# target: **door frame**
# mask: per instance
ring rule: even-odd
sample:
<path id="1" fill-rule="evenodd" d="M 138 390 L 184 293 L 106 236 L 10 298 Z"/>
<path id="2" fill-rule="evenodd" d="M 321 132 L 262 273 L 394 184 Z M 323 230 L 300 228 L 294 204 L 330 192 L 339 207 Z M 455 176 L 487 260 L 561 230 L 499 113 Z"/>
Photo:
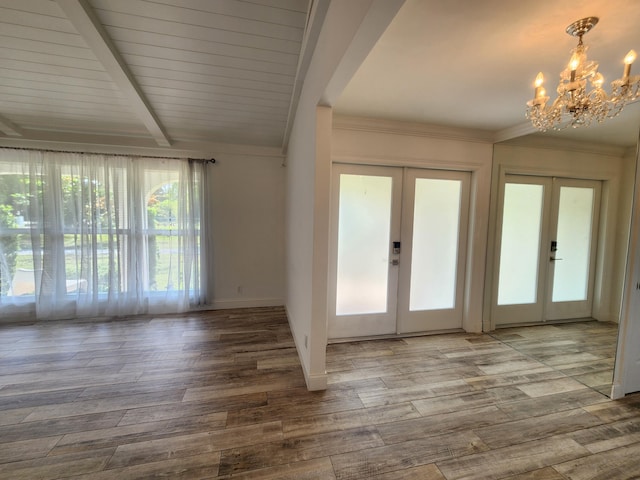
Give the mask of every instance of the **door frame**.
<path id="1" fill-rule="evenodd" d="M 385 335 L 403 336 L 419 333 L 462 329 L 468 297 L 466 291 L 467 285 L 469 242 L 470 232 L 472 175 L 470 171 L 395 165 L 370 165 L 362 163 L 334 163 L 332 169 L 331 222 L 329 246 L 327 341 L 339 341 L 343 338 L 371 337 Z M 410 263 L 404 263 L 398 268 L 391 267 L 389 276 L 387 313 L 380 315 L 380 325 L 384 325 L 393 316 L 394 328 L 389 328 L 377 334 L 362 334 L 361 329 L 365 315 L 352 315 L 353 325 L 347 329 L 347 334 L 337 335 L 335 324 L 336 320 L 338 235 L 339 223 L 339 187 L 341 174 L 351 174 L 382 175 L 394 178 L 393 184 L 398 190 L 392 192 L 392 202 L 397 204 L 400 208 L 391 207 L 392 216 L 391 237 L 397 229 L 397 240 L 402 239 L 402 252 L 412 252 L 413 219 L 415 192 L 415 179 L 421 178 L 420 171 L 429 172 L 424 178 L 460 181 L 460 206 L 458 222 L 459 231 L 458 236 L 455 297 L 456 308 L 429 312 L 445 312 L 445 317 L 436 321 L 429 319 L 429 329 L 416 328 L 416 319 L 420 312 L 408 312 L 409 288 L 411 271 Z M 391 244 L 395 238 L 389 238 L 389 259 L 398 258 L 391 250 Z M 401 262 L 408 262 L 410 258 L 400 253 Z M 401 302 L 407 302 L 406 309 L 400 308 Z M 399 182 L 396 181 L 394 173 L 399 174 Z M 455 316 L 455 326 L 450 325 Z M 397 214 L 397 218 L 393 218 L 394 210 Z M 368 320 L 373 325 L 375 320 Z"/>
<path id="2" fill-rule="evenodd" d="M 491 286 L 491 321 L 495 328 L 523 325 L 542 325 L 549 322 L 565 319 L 590 318 L 592 310 L 598 247 L 600 221 L 602 181 L 589 179 L 561 178 L 556 176 L 522 175 L 510 173 L 503 176 L 499 184 L 498 201 L 496 207 L 496 218 L 493 271 L 495 272 L 495 280 Z M 500 282 L 501 242 L 504 218 L 504 199 L 507 184 L 539 185 L 543 187 L 541 202 L 539 237 L 539 248 L 537 261 L 536 302 L 528 304 L 498 305 L 498 291 Z M 591 216 L 591 225 L 587 298 L 578 305 L 574 302 L 553 303 L 551 298 L 556 263 L 550 261 L 550 241 L 556 239 L 559 217 L 559 204 L 561 187 L 573 187 L 593 188 L 593 201 L 594 209 Z M 518 322 L 505 322 L 505 318 L 519 318 Z M 564 246 L 560 245 L 560 256 Z"/>
<path id="3" fill-rule="evenodd" d="M 495 330 L 496 326 L 492 313 L 493 307 L 493 290 L 499 276 L 495 266 L 498 213 L 498 193 L 506 175 L 529 175 L 543 177 L 558 177 L 602 181 L 599 223 L 598 231 L 592 316 L 595 320 L 610 321 L 618 321 L 621 302 L 619 296 L 612 294 L 616 287 L 611 287 L 611 281 L 622 283 L 626 255 L 617 253 L 626 247 L 628 239 L 624 232 L 628 227 L 625 220 L 627 207 L 625 200 L 630 187 L 623 182 L 625 176 L 624 165 L 616 151 L 605 148 L 595 157 L 583 150 L 562 149 L 552 150 L 524 145 L 498 145 L 494 145 L 494 157 L 492 178 L 487 251 L 487 268 L 485 272 L 485 284 L 483 308 L 483 331 L 488 332 Z M 609 164 L 602 161 L 602 156 L 609 154 L 616 159 Z M 619 218 L 623 219 L 623 224 L 619 224 Z"/>
<path id="4" fill-rule="evenodd" d="M 487 264 L 488 241 L 491 193 L 493 144 L 488 142 L 464 142 L 443 140 L 428 134 L 407 138 L 406 133 L 397 136 L 395 127 L 385 134 L 380 134 L 377 129 L 373 136 L 368 132 L 343 126 L 351 124 L 347 121 L 336 128 L 337 135 L 332 150 L 332 166 L 340 164 L 391 166 L 469 172 L 471 176 L 469 218 L 469 226 L 467 238 L 466 264 L 462 328 L 466 332 L 479 333 L 483 331 L 483 310 Z M 327 237 L 327 243 L 333 234 L 331 223 Z M 329 302 L 326 295 L 324 301 Z"/>

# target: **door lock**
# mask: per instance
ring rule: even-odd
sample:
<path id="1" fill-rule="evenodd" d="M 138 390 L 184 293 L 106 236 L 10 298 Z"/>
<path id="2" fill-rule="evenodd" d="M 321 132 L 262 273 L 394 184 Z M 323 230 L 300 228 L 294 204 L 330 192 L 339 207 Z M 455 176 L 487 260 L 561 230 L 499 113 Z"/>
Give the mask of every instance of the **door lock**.
<path id="1" fill-rule="evenodd" d="M 550 251 L 550 256 L 549 260 L 552 262 L 562 260 L 562 258 L 556 258 L 556 253 L 558 249 L 557 241 L 553 240 L 552 242 L 551 240 Z"/>
<path id="2" fill-rule="evenodd" d="M 390 264 L 394 266 L 398 266 L 399 265 L 399 261 L 398 259 L 395 259 L 391 260 Z"/>

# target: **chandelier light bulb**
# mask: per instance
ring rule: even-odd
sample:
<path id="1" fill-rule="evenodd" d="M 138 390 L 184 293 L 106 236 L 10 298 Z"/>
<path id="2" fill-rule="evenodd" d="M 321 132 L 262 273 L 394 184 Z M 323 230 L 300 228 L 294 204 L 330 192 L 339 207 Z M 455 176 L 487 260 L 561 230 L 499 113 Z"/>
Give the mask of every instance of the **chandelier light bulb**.
<path id="1" fill-rule="evenodd" d="M 629 51 L 625 57 L 624 60 L 625 65 L 630 65 L 636 60 L 637 56 L 636 52 L 633 49 Z"/>
<path id="2" fill-rule="evenodd" d="M 635 51 L 632 49 L 627 54 L 624 59 L 624 65 L 623 78 L 626 78 L 625 79 L 629 77 L 632 63 L 635 61 L 637 55 Z"/>
<path id="3" fill-rule="evenodd" d="M 539 72 L 537 76 L 536 77 L 534 84 L 535 88 L 534 93 L 534 97 L 536 100 L 540 99 L 545 96 L 546 93 L 544 88 L 542 86 L 544 79 L 542 72 Z"/>

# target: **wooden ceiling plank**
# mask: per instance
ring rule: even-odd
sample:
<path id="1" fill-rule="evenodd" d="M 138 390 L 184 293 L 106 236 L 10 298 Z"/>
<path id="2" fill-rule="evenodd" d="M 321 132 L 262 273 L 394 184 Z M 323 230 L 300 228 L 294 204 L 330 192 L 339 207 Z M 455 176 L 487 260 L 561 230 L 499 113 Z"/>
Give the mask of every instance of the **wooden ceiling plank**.
<path id="1" fill-rule="evenodd" d="M 20 51 L 29 52 L 37 52 L 89 60 L 96 58 L 89 49 L 75 46 L 61 45 L 43 41 L 7 36 L 0 34 L 0 43 L 3 47 Z"/>
<path id="2" fill-rule="evenodd" d="M 154 3 L 152 7 L 146 2 L 132 2 L 128 0 L 92 0 L 95 9 L 101 11 L 112 11 L 140 17 L 149 17 L 181 23 L 187 26 L 193 25 L 252 34 L 257 33 L 261 36 L 287 40 L 299 41 L 303 35 L 304 24 L 293 26 L 279 25 L 262 21 L 252 20 L 200 11 L 191 10 L 186 8 Z"/>
<path id="3" fill-rule="evenodd" d="M 98 61 L 94 60 L 83 59 L 51 54 L 36 52 L 17 50 L 0 46 L 0 58 L 8 60 L 16 60 L 43 64 L 49 66 L 60 66 L 72 68 L 77 68 L 85 70 L 103 71 L 104 67 Z"/>
<path id="4" fill-rule="evenodd" d="M 34 61 L 17 60 L 7 59 L 3 58 L 0 63 L 3 68 L 35 74 L 55 75 L 66 78 L 76 78 L 86 80 L 92 80 L 112 83 L 112 80 L 104 70 L 90 70 L 79 68 L 54 65 L 38 63 Z"/>
<path id="5" fill-rule="evenodd" d="M 4 68 L 3 64 L 0 68 L 0 78 L 44 82 L 89 88 L 93 88 L 99 90 L 106 90 L 120 93 L 116 86 L 110 81 L 89 79 L 53 74 L 34 72 L 12 68 Z"/>
<path id="6" fill-rule="evenodd" d="M 22 103 L 14 101 L 3 102 L 3 111 L 9 114 L 20 115 L 18 114 L 40 115 L 40 114 L 49 116 L 58 112 L 62 114 L 67 114 L 90 115 L 102 117 L 116 117 L 121 119 L 126 112 L 122 108 L 106 106 L 100 109 L 92 108 L 83 108 L 76 105 L 46 105 L 35 103 Z"/>
<path id="7" fill-rule="evenodd" d="M 26 96 L 22 95 L 10 94 L 0 91 L 0 101 L 4 106 L 13 104 L 22 105 L 26 107 L 31 106 L 38 106 L 56 108 L 62 108 L 62 107 L 93 111 L 118 111 L 122 115 L 126 115 L 130 113 L 127 106 L 115 102 L 101 103 L 90 101 L 72 101 L 62 98 Z"/>
<path id="8" fill-rule="evenodd" d="M 56 98 L 71 102 L 86 102 L 98 104 L 105 104 L 110 105 L 115 103 L 123 105 L 127 105 L 127 100 L 118 98 L 114 96 L 100 96 L 93 94 L 57 92 L 44 90 L 35 90 L 31 88 L 23 88 L 3 86 L 2 91 L 3 94 L 19 97 L 26 97 L 37 98 L 45 102 L 54 95 Z"/>
<path id="9" fill-rule="evenodd" d="M 130 56 L 136 56 L 149 57 L 153 59 L 160 58 L 204 65 L 210 65 L 216 67 L 222 67 L 236 69 L 240 69 L 249 72 L 262 72 L 274 74 L 287 75 L 294 78 L 296 70 L 296 64 L 290 64 L 286 65 L 263 60 L 242 58 L 231 52 L 229 56 L 217 54 L 175 49 L 173 48 L 159 47 L 155 45 L 144 45 L 126 42 L 115 42 L 119 51 L 122 53 L 123 57 Z"/>
<path id="10" fill-rule="evenodd" d="M 256 95 L 243 90 L 224 87 L 213 88 L 208 91 L 187 90 L 161 87 L 149 86 L 147 89 L 149 95 L 165 96 L 206 100 L 213 99 L 217 97 L 228 100 L 232 100 L 241 104 L 281 107 L 287 107 L 289 103 L 289 98 L 283 94 Z"/>
<path id="11" fill-rule="evenodd" d="M 36 81 L 24 79 L 20 79 L 4 78 L 0 75 L 0 86 L 5 87 L 9 87 L 23 89 L 30 89 L 38 92 L 48 92 L 46 94 L 59 92 L 62 93 L 94 95 L 98 97 L 122 99 L 122 94 L 118 91 L 110 89 L 87 87 L 74 85 L 67 85 L 62 82 L 58 82 Z"/>
<path id="12" fill-rule="evenodd" d="M 214 109 L 229 109 L 237 111 L 252 112 L 261 112 L 273 114 L 286 114 L 287 108 L 259 105 L 251 105 L 234 102 L 225 101 L 224 99 L 211 99 L 203 100 L 199 99 L 161 96 L 157 96 L 149 95 L 155 103 L 166 105 L 172 105 L 195 106 L 208 107 Z"/>
<path id="13" fill-rule="evenodd" d="M 2 7 L 27 12 L 54 17 L 59 17 L 63 18 L 64 16 L 55 2 L 43 2 L 40 0 L 2 0 Z"/>
<path id="14" fill-rule="evenodd" d="M 143 32 L 135 30 L 110 27 L 106 26 L 107 31 L 112 40 L 118 45 L 122 43 L 137 45 L 141 48 L 152 46 L 159 48 L 174 50 L 183 53 L 193 54 L 200 53 L 214 58 L 225 57 L 236 57 L 240 59 L 256 61 L 281 65 L 296 65 L 298 52 L 280 52 L 259 47 L 250 47 L 208 40 L 192 39 L 172 32 L 172 34 L 151 32 Z M 154 56 L 151 49 L 151 56 Z"/>
<path id="15" fill-rule="evenodd" d="M 252 112 L 238 112 L 227 109 L 216 109 L 209 112 L 188 112 L 166 108 L 161 108 L 159 111 L 160 116 L 167 125 L 170 123 L 170 119 L 183 118 L 185 121 L 191 118 L 200 121 L 214 121 L 218 123 L 225 120 L 231 123 L 240 121 L 257 125 L 262 125 L 267 128 L 284 123 L 286 123 L 286 113 L 277 113 L 270 116 L 270 118 L 264 118 L 264 114 L 258 116 Z"/>
<path id="16" fill-rule="evenodd" d="M 5 135 L 15 137 L 24 137 L 24 130 L 20 127 L 8 119 L 1 115 L 0 116 L 0 131 L 4 133 Z"/>
<path id="17" fill-rule="evenodd" d="M 149 67 L 157 69 L 171 70 L 175 72 L 196 73 L 219 77 L 223 77 L 233 79 L 245 79 L 282 85 L 293 85 L 294 76 L 289 75 L 250 71 L 240 69 L 217 66 L 192 63 L 179 60 L 175 60 L 160 58 L 153 58 L 136 55 L 123 55 L 128 64 L 133 68 L 142 67 Z"/>
<path id="18" fill-rule="evenodd" d="M 104 28 L 91 8 L 85 0 L 56 0 L 61 8 L 97 57 L 121 91 L 129 100 L 134 111 L 144 124 L 158 145 L 167 147 L 171 146 L 170 140 L 157 116 L 109 37 Z"/>
<path id="19" fill-rule="evenodd" d="M 100 9 L 100 19 L 109 32 L 128 30 L 151 33 L 163 33 L 170 32 L 180 38 L 257 48 L 265 50 L 287 53 L 298 54 L 300 49 L 300 41 L 276 39 L 272 37 L 265 37 L 249 33 L 238 32 L 203 26 L 187 25 L 173 21 L 135 16 Z M 113 33 L 112 38 L 117 41 L 117 36 Z"/>
<path id="20" fill-rule="evenodd" d="M 35 38 L 39 42 L 57 45 L 75 47 L 82 43 L 81 38 L 76 32 L 68 33 L 44 29 L 28 26 L 11 24 L 4 22 L 0 22 L 0 30 L 4 36 L 20 39 L 34 40 Z"/>
<path id="21" fill-rule="evenodd" d="M 21 11 L 0 7 L 0 17 L 4 23 L 36 28 L 45 30 L 49 30 L 68 34 L 73 32 L 73 26 L 69 24 L 68 20 L 64 18 L 50 16 L 37 13 Z"/>
<path id="22" fill-rule="evenodd" d="M 268 83 L 245 79 L 235 79 L 211 75 L 207 75 L 190 72 L 181 72 L 169 70 L 157 69 L 150 67 L 132 67 L 131 69 L 138 80 L 141 86 L 174 87 L 181 84 L 189 86 L 191 89 L 196 90 L 203 88 L 222 87 L 234 87 L 259 92 L 265 95 L 272 93 L 290 94 L 291 87 L 283 84 Z M 0 66 L 0 73 L 2 69 Z"/>
<path id="23" fill-rule="evenodd" d="M 233 0 L 217 0 L 213 2 L 209 0 L 155 0 L 157 3 L 194 10 L 240 18 L 272 23 L 281 25 L 303 27 L 306 21 L 306 6 L 304 1 L 298 3 L 303 6 L 303 10 L 299 11 L 274 7 L 269 5 L 261 5 L 254 3 L 249 4 L 240 2 Z"/>

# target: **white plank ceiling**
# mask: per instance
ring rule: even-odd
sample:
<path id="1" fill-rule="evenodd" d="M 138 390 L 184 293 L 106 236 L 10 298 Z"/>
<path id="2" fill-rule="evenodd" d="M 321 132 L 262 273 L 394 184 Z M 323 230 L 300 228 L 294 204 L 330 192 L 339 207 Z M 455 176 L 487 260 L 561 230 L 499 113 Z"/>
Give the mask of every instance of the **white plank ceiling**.
<path id="1" fill-rule="evenodd" d="M 0 0 L 0 132 L 7 136 L 37 139 L 51 132 L 121 138 L 137 139 L 140 145 L 164 146 L 184 142 L 216 142 L 275 147 L 282 146 L 296 80 L 297 69 L 310 0 L 59 0 Z"/>

